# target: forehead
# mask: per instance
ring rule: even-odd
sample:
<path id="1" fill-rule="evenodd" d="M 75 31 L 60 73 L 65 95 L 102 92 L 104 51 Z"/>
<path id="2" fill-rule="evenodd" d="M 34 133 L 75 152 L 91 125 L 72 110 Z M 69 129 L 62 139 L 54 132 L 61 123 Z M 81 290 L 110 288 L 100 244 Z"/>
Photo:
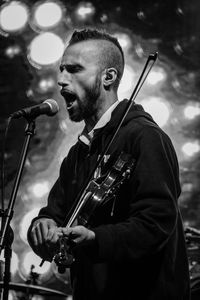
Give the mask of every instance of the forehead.
<path id="1" fill-rule="evenodd" d="M 72 64 L 73 63 L 77 63 L 84 64 L 89 63 L 93 64 L 98 62 L 101 51 L 100 45 L 100 41 L 93 40 L 89 40 L 87 41 L 82 41 L 72 45 L 68 46 L 65 50 L 62 58 L 61 63 L 68 63 Z"/>

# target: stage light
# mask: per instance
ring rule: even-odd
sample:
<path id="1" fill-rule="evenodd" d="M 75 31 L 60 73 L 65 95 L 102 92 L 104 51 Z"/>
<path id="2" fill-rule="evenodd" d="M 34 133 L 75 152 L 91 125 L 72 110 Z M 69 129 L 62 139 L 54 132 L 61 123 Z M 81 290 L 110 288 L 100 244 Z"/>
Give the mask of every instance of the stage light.
<path id="1" fill-rule="evenodd" d="M 11 262 L 10 271 L 12 276 L 14 276 L 18 270 L 19 259 L 18 258 L 17 254 L 13 251 L 12 250 Z M 4 250 L 2 250 L 0 258 L 1 266 L 1 273 L 4 273 L 5 260 L 4 255 Z"/>
<path id="2" fill-rule="evenodd" d="M 39 35 L 34 38 L 31 43 L 28 49 L 28 58 L 31 64 L 34 66 L 39 68 L 43 66 L 48 66 L 57 62 L 61 57 L 63 53 L 64 49 L 64 44 L 62 40 L 59 36 L 55 34 L 50 32 L 46 32 Z"/>
<path id="3" fill-rule="evenodd" d="M 88 2 L 80 2 L 77 8 L 76 9 L 75 14 L 79 20 L 85 20 L 93 16 L 95 12 L 95 8 L 92 3 Z"/>
<path id="4" fill-rule="evenodd" d="M 24 253 L 20 259 L 19 264 L 19 274 L 22 278 L 23 280 L 27 280 L 30 275 L 32 268 L 34 268 L 33 271 L 39 275 L 39 280 L 42 284 L 43 283 L 47 281 L 52 277 L 53 273 L 53 272 L 51 269 L 51 263 L 46 261 L 44 263 L 41 267 L 39 266 L 41 262 L 41 258 L 38 256 L 32 251 L 29 251 Z"/>
<path id="5" fill-rule="evenodd" d="M 28 244 L 27 237 L 27 232 L 33 218 L 37 217 L 37 216 L 39 212 L 40 208 L 38 207 L 39 208 L 35 208 L 27 213 L 26 214 L 22 219 L 22 220 L 19 227 L 19 235 L 21 239 L 22 239 L 24 243 Z"/>
<path id="6" fill-rule="evenodd" d="M 146 80 L 148 84 L 154 85 L 160 82 L 161 81 L 162 81 L 166 78 L 166 74 L 165 74 L 164 70 L 160 69 L 155 70 L 157 69 L 153 70 L 151 70 L 151 71 L 148 75 Z"/>
<path id="7" fill-rule="evenodd" d="M 13 46 L 11 46 L 6 49 L 5 52 L 6 56 L 10 58 L 12 58 L 19 54 L 21 52 L 21 48 L 17 45 Z"/>
<path id="8" fill-rule="evenodd" d="M 196 142 L 188 142 L 183 145 L 182 148 L 183 153 L 190 157 L 194 156 L 196 154 L 200 151 L 200 146 L 198 141 L 194 141 Z"/>
<path id="9" fill-rule="evenodd" d="M 153 118 L 157 124 L 161 127 L 163 127 L 167 122 L 169 118 L 170 113 L 169 104 L 166 104 L 162 99 L 158 98 L 149 98 L 149 99 L 141 101 L 141 104 L 148 113 L 152 115 Z"/>
<path id="10" fill-rule="evenodd" d="M 175 51 L 178 55 L 182 55 L 184 51 L 182 46 L 181 45 L 177 40 L 174 44 L 174 47 L 173 47 Z"/>
<path id="11" fill-rule="evenodd" d="M 34 96 L 34 93 L 32 89 L 30 87 L 26 92 L 27 97 L 30 98 Z M 27 160 L 26 165 L 27 163 L 29 167 L 30 166 L 30 162 L 27 158 Z"/>
<path id="12" fill-rule="evenodd" d="M 0 26 L 3 31 L 11 33 L 14 32 L 19 31 L 23 29 L 27 23 L 29 15 L 29 12 L 27 6 L 23 3 L 16 1 L 11 1 L 13 2 L 8 2 L 4 5 L 2 7 L 0 13 Z"/>
<path id="13" fill-rule="evenodd" d="M 55 87 L 55 82 L 53 78 L 45 78 L 47 79 L 42 79 L 40 80 L 38 85 L 40 90 L 40 91 L 45 93 Z"/>
<path id="14" fill-rule="evenodd" d="M 190 105 L 186 106 L 184 110 L 184 114 L 187 119 L 193 119 L 197 116 L 200 115 L 200 109 L 199 105 Z"/>
<path id="15" fill-rule="evenodd" d="M 37 27 L 43 30 L 57 26 L 58 24 L 62 19 L 63 12 L 63 8 L 61 8 L 61 4 L 57 2 L 49 1 L 47 1 L 43 3 L 41 2 L 37 3 L 37 4 L 34 8 L 33 12 L 33 16 L 31 22 L 32 25 Z"/>
<path id="16" fill-rule="evenodd" d="M 141 45 L 142 44 L 137 43 L 139 44 L 136 44 L 135 49 L 135 51 L 138 57 L 141 58 L 144 56 L 144 51 Z"/>
<path id="17" fill-rule="evenodd" d="M 39 198 L 43 197 L 44 196 L 48 193 L 50 189 L 49 182 L 47 181 L 42 181 L 44 182 L 40 182 L 36 183 L 29 187 L 29 192 L 31 192 L 32 193 L 34 197 Z"/>
<path id="18" fill-rule="evenodd" d="M 130 49 L 131 43 L 130 37 L 127 34 L 123 33 L 117 33 L 113 35 L 117 38 L 117 39 L 121 46 L 123 50 L 127 50 L 129 47 Z"/>
<path id="19" fill-rule="evenodd" d="M 125 66 L 124 71 L 120 85 L 119 84 L 118 95 L 119 99 L 121 100 L 127 96 L 131 88 L 132 89 L 133 87 L 135 74 L 133 70 L 130 66 L 126 65 Z"/>
<path id="20" fill-rule="evenodd" d="M 183 183 L 182 186 L 182 192 L 191 192 L 192 191 L 194 187 L 193 183 L 189 182 L 185 183 Z"/>

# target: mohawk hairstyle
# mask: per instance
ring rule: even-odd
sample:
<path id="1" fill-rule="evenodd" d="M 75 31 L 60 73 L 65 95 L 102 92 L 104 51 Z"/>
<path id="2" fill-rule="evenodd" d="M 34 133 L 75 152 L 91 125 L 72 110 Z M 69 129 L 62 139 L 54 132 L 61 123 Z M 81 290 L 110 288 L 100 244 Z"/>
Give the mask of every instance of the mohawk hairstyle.
<path id="1" fill-rule="evenodd" d="M 124 54 L 122 48 L 117 39 L 113 36 L 109 34 L 105 31 L 104 30 L 88 29 L 84 29 L 79 31 L 75 30 L 72 35 L 68 45 L 70 45 L 69 46 L 82 41 L 90 40 L 94 39 L 95 40 L 105 40 L 109 41 L 115 45 L 119 50 L 122 56 L 123 64 L 124 62 Z"/>
<path id="2" fill-rule="evenodd" d="M 99 55 L 99 64 L 102 68 L 105 67 L 113 67 L 113 66 L 117 69 L 118 73 L 117 75 L 117 79 L 114 84 L 114 86 L 117 90 L 118 87 L 123 74 L 124 68 L 124 54 L 122 49 L 121 46 L 116 38 L 105 31 L 104 30 L 90 29 L 87 28 L 79 31 L 77 30 L 74 31 L 69 42 L 68 43 L 68 47 L 75 44 L 83 41 L 94 40 L 104 41 L 106 42 L 101 44 L 99 49 L 101 49 L 101 55 Z M 109 44 L 105 43 L 109 42 Z"/>

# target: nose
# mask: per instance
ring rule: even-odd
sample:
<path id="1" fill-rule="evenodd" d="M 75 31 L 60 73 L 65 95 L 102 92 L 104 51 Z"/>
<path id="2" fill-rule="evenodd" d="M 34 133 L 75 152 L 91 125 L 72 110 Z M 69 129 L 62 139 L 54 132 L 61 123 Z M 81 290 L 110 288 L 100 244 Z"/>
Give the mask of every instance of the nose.
<path id="1" fill-rule="evenodd" d="M 70 79 L 69 73 L 65 71 L 62 71 L 58 76 L 58 85 L 62 87 L 67 86 L 69 85 Z"/>

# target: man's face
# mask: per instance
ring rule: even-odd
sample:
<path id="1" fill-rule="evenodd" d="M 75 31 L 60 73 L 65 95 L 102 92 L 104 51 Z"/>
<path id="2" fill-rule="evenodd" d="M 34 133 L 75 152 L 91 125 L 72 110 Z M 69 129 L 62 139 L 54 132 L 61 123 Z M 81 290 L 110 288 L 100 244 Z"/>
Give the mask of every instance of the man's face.
<path id="1" fill-rule="evenodd" d="M 62 59 L 60 67 L 60 71 L 58 83 L 61 87 L 61 94 L 65 100 L 67 109 L 71 120 L 77 122 L 88 119 L 96 114 L 98 110 L 98 101 L 101 95 L 101 72 L 98 65 L 98 59 L 97 54 L 98 48 L 94 41 L 83 41 L 68 47 L 65 51 Z"/>

